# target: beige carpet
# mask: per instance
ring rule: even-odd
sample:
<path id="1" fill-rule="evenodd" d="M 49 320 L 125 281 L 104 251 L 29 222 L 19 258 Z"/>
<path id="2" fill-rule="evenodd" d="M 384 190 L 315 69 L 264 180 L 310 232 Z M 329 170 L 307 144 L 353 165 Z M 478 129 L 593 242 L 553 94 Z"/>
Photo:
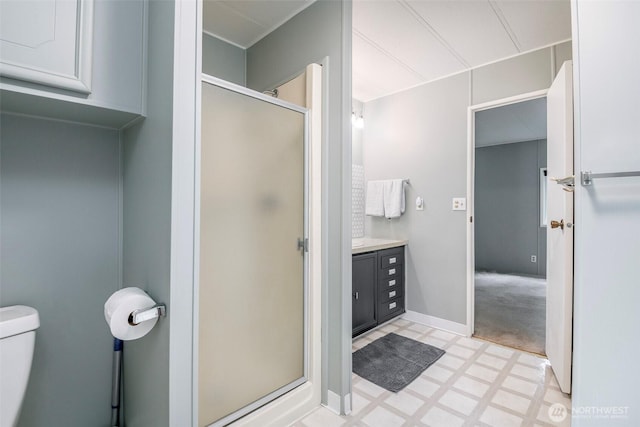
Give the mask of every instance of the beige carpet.
<path id="1" fill-rule="evenodd" d="M 500 344 L 534 353 L 545 355 L 546 284 L 546 279 L 503 274 L 483 272 L 476 272 L 475 279 L 475 327 L 474 336 Z"/>

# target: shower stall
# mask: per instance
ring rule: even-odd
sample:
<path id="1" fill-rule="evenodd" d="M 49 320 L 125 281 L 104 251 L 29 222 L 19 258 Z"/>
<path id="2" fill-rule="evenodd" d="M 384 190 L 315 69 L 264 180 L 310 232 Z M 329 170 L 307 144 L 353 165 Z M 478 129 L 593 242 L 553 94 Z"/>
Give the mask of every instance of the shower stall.
<path id="1" fill-rule="evenodd" d="M 196 261 L 198 290 L 196 296 L 198 426 L 221 426 L 230 423 L 306 382 L 308 377 L 308 188 L 307 109 L 209 76 L 203 76 L 201 91 L 200 143 L 199 182 L 199 207 L 196 211 L 196 248 L 200 249 Z"/>

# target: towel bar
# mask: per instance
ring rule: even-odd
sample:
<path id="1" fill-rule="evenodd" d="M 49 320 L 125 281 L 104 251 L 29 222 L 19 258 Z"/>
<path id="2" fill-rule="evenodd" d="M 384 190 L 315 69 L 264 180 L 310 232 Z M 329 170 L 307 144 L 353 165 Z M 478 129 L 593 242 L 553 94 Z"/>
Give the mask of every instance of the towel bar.
<path id="1" fill-rule="evenodd" d="M 588 186 L 592 185 L 593 179 L 600 178 L 628 177 L 635 177 L 640 176 L 640 171 L 619 172 L 605 173 L 593 173 L 590 171 L 581 172 L 581 181 L 583 186 Z"/>

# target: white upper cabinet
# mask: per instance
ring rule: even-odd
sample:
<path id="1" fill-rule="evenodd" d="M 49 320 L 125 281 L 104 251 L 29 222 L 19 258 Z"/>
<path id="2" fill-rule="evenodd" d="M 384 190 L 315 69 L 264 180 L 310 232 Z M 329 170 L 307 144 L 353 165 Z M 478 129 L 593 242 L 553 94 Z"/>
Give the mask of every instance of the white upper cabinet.
<path id="1" fill-rule="evenodd" d="M 93 0 L 35 0 L 1 0 L 0 5 L 0 74 L 12 78 L 85 93 L 91 93 L 91 62 L 93 34 Z"/>
<path id="2" fill-rule="evenodd" d="M 114 0 L 0 0 L 0 110 L 70 120 L 121 128 L 145 114 L 146 106 L 146 80 L 147 0 L 124 1 Z"/>

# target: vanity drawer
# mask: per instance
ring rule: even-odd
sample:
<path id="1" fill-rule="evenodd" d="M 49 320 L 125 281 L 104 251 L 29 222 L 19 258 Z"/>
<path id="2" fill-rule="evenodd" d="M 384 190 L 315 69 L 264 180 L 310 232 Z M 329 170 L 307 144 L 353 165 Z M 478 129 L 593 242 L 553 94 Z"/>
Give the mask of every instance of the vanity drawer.
<path id="1" fill-rule="evenodd" d="M 395 287 L 403 287 L 403 274 L 401 271 L 400 274 L 392 277 L 384 277 L 379 280 L 378 288 L 381 290 L 391 289 Z"/>
<path id="2" fill-rule="evenodd" d="M 402 264 L 397 266 L 390 266 L 380 270 L 377 276 L 381 279 L 387 279 L 398 278 L 402 276 L 404 266 L 403 268 Z"/>
<path id="3" fill-rule="evenodd" d="M 398 298 L 403 297 L 403 286 L 394 286 L 387 289 L 379 289 L 378 300 L 381 304 L 391 300 Z"/>
<path id="4" fill-rule="evenodd" d="M 382 269 L 387 269 L 392 268 L 396 266 L 404 264 L 404 247 L 397 248 L 393 248 L 379 251 L 380 267 Z"/>
<path id="5" fill-rule="evenodd" d="M 383 303 L 378 303 L 378 324 L 383 323 L 383 322 L 404 312 L 404 297 L 400 297 L 388 301 Z"/>

